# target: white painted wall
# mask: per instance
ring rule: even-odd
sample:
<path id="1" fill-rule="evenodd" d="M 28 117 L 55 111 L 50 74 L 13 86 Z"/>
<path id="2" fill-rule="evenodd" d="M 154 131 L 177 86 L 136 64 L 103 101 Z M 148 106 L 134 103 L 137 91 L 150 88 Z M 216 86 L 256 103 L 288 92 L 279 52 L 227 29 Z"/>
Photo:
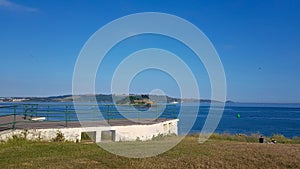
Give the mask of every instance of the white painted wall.
<path id="1" fill-rule="evenodd" d="M 168 121 L 150 125 L 141 125 L 121 126 L 115 126 L 111 129 L 116 131 L 116 134 L 115 141 L 134 141 L 139 140 L 143 141 L 150 140 L 154 137 L 155 137 L 161 134 L 165 136 L 168 135 L 173 134 L 178 135 L 178 129 L 177 127 L 179 119 L 173 119 L 175 120 L 170 120 Z"/>
<path id="2" fill-rule="evenodd" d="M 15 135 L 23 137 L 26 135 L 27 140 L 35 140 L 50 141 L 56 138 L 58 132 L 61 132 L 66 140 L 75 142 L 77 141 L 81 141 L 81 132 L 95 132 L 96 134 L 95 142 L 101 142 L 101 131 L 115 131 L 114 141 L 134 141 L 139 140 L 143 141 L 150 140 L 154 137 L 161 135 L 166 135 L 173 134 L 178 135 L 178 119 L 174 119 L 163 122 L 155 124 L 147 125 L 142 125 L 120 126 L 98 127 L 92 127 L 70 128 L 62 128 L 56 129 L 58 128 L 42 129 L 30 129 L 26 131 L 24 130 L 12 130 L 8 131 L 0 132 L 0 141 L 6 141 L 11 138 Z"/>

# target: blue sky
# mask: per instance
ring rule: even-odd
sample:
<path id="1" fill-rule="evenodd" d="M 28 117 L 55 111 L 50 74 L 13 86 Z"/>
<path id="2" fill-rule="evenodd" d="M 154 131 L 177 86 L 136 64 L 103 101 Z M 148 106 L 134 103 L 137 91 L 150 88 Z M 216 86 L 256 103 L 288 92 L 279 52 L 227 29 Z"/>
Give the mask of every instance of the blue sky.
<path id="1" fill-rule="evenodd" d="M 77 57 L 81 49 L 90 36 L 101 27 L 113 20 L 126 15 L 141 12 L 162 12 L 176 15 L 191 22 L 204 32 L 214 45 L 219 54 L 225 70 L 227 81 L 227 99 L 243 102 L 283 102 L 287 103 L 300 102 L 300 80 L 299 76 L 300 70 L 300 21 L 300 1 L 279 0 L 269 1 L 247 0 L 221 1 L 157 1 L 62 1 L 34 1 L 0 0 L 0 75 L 1 79 L 0 88 L 0 97 L 11 96 L 45 96 L 71 94 L 72 90 L 72 76 Z M 170 39 L 164 39 L 170 45 L 157 44 L 155 36 L 145 36 L 132 38 L 117 47 L 111 52 L 104 65 L 98 72 L 96 82 L 96 93 L 109 93 L 111 73 L 115 65 L 120 59 L 116 55 L 120 54 L 124 55 L 144 47 L 159 47 L 180 53 L 189 51 Z M 139 75 L 132 81 L 131 91 L 139 93 L 148 92 L 153 88 L 163 88 L 168 95 L 178 96 L 178 89 L 173 79 L 161 72 L 150 71 Z M 199 77 L 196 78 L 201 85 L 200 96 L 207 99 L 210 95 L 210 91 L 208 79 L 203 68 L 197 69 L 201 63 L 196 63 L 191 59 L 183 57 Z M 160 80 L 150 81 L 154 73 Z M 150 43 L 140 43 L 146 41 Z"/>

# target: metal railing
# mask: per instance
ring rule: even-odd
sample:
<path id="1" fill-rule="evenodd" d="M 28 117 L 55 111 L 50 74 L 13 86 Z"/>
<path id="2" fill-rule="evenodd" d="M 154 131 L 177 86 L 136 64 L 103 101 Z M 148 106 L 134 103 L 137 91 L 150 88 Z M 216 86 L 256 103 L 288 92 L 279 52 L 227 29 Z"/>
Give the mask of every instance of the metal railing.
<path id="1" fill-rule="evenodd" d="M 87 121 L 93 121 L 106 120 L 109 124 L 111 120 L 126 119 L 135 119 L 136 122 L 142 119 L 159 119 L 163 118 L 170 119 L 177 118 L 178 110 L 176 105 L 153 105 L 150 107 L 145 107 L 141 105 L 134 105 L 136 106 L 128 105 L 114 105 L 110 104 L 104 105 L 96 105 L 80 104 L 76 106 L 76 110 L 73 104 L 17 104 L 13 105 L 0 106 L 0 131 L 10 129 L 16 129 L 16 125 L 20 123 L 51 122 L 64 122 L 64 126 L 67 127 L 70 122 Z"/>

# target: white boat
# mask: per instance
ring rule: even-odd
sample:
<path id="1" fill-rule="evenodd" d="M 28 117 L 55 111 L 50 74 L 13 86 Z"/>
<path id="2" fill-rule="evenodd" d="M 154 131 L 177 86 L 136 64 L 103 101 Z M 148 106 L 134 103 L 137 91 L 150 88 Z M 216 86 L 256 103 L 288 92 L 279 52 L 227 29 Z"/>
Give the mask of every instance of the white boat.
<path id="1" fill-rule="evenodd" d="M 46 119 L 46 117 L 32 117 L 28 120 L 35 121 L 45 121 Z"/>
<path id="2" fill-rule="evenodd" d="M 174 101 L 172 102 L 169 103 L 171 104 L 178 104 L 180 102 Z"/>

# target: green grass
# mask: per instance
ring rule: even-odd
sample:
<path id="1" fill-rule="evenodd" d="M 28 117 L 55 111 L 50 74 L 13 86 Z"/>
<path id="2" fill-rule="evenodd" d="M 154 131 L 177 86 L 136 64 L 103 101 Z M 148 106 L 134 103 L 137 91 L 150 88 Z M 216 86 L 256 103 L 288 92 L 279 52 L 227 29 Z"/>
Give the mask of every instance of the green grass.
<path id="1" fill-rule="evenodd" d="M 154 157 L 138 159 L 132 159 L 118 156 L 105 151 L 95 144 L 91 143 L 41 142 L 33 142 L 20 138 L 16 138 L 5 143 L 0 143 L 0 168 L 48 168 L 52 169 L 67 168 L 230 168 L 247 168 L 251 169 L 262 168 L 300 168 L 300 144 L 292 144 L 293 142 L 299 140 L 299 138 L 285 140 L 286 138 L 276 135 L 277 140 L 283 139 L 284 144 L 261 144 L 257 143 L 257 136 L 254 140 L 254 135 L 249 137 L 232 135 L 221 135 L 215 134 L 209 140 L 202 144 L 198 144 L 198 136 L 189 136 L 185 138 L 176 146 L 169 151 Z M 138 144 L 144 144 L 140 140 Z M 131 144 L 125 142 L 123 144 Z"/>
<path id="2" fill-rule="evenodd" d="M 260 136 L 260 134 L 251 134 L 250 136 L 242 134 L 230 135 L 232 134 L 219 134 L 215 133 L 210 136 L 210 139 L 219 140 L 236 141 L 242 142 L 257 143 Z M 287 138 L 284 136 L 280 134 L 275 134 L 269 137 L 264 137 L 266 143 L 267 142 L 271 142 L 272 139 L 274 139 L 278 142 L 276 143 L 283 143 L 296 144 L 300 144 L 300 137 L 294 137 L 291 139 Z"/>

